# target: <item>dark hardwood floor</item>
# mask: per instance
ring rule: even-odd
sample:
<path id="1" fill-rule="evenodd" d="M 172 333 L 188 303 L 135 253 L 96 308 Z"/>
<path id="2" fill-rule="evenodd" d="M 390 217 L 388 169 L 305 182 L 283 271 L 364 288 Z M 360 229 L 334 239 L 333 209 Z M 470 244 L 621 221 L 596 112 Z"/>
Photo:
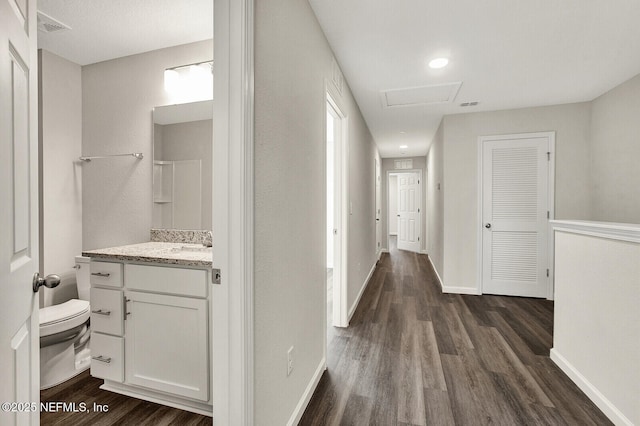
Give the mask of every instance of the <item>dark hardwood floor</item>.
<path id="1" fill-rule="evenodd" d="M 398 250 L 392 247 L 390 255 L 384 253 L 348 329 L 333 329 L 334 336 L 330 342 L 327 357 L 328 366 L 301 421 L 301 425 L 606 425 L 612 424 L 601 412 L 549 358 L 553 329 L 553 303 L 545 300 L 511 297 L 450 295 L 442 293 L 427 256 Z"/>
<path id="2" fill-rule="evenodd" d="M 69 412 L 61 409 L 57 412 L 41 412 L 41 425 L 79 426 L 144 425 L 154 426 L 183 425 L 195 426 L 212 424 L 212 418 L 205 416 L 129 397 L 99 389 L 103 381 L 90 376 L 89 371 L 85 371 L 74 378 L 60 385 L 41 392 L 41 402 L 56 402 L 75 403 L 79 411 L 80 403 L 86 403 L 88 412 Z M 93 403 L 108 406 L 108 412 L 93 411 Z"/>

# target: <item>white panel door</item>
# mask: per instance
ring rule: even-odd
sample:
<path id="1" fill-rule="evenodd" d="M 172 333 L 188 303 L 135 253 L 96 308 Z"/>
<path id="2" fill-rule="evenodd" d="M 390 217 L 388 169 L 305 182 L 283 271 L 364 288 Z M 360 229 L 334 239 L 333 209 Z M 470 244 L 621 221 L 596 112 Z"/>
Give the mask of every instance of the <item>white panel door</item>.
<path id="1" fill-rule="evenodd" d="M 416 172 L 398 174 L 398 196 L 397 200 L 398 206 L 398 239 L 397 241 L 398 249 L 419 252 L 420 250 L 420 242 L 419 238 L 420 234 L 420 186 L 419 182 L 420 174 Z"/>
<path id="2" fill-rule="evenodd" d="M 482 142 L 482 261 L 482 285 L 483 293 L 530 297 L 547 297 L 549 281 L 547 276 L 548 260 L 548 235 L 547 224 L 549 177 L 548 173 L 550 144 L 549 136 L 492 140 L 486 137 Z"/>
<path id="3" fill-rule="evenodd" d="M 32 288 L 32 279 L 39 266 L 38 228 L 38 144 L 37 101 L 37 56 L 36 43 L 35 0 L 0 0 L 0 255 L 0 402 L 19 403 L 36 403 L 28 406 L 11 406 L 0 411 L 0 425 L 35 425 L 39 423 L 39 340 L 38 299 Z"/>
<path id="4" fill-rule="evenodd" d="M 382 249 L 382 243 L 381 245 L 382 237 L 381 210 L 381 183 L 380 164 L 378 159 L 376 157 L 375 162 L 375 203 L 376 237 L 376 254 Z"/>

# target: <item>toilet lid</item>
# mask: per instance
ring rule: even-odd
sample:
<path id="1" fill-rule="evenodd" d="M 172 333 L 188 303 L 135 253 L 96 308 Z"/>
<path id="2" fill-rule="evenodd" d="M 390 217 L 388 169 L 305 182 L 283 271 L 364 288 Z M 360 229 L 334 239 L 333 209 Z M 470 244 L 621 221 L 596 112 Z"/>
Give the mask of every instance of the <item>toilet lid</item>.
<path id="1" fill-rule="evenodd" d="M 66 321 L 68 320 L 82 315 L 88 313 L 90 304 L 89 301 L 74 299 L 72 299 L 64 303 L 43 308 L 39 310 L 39 320 L 40 326 L 47 326 Z"/>

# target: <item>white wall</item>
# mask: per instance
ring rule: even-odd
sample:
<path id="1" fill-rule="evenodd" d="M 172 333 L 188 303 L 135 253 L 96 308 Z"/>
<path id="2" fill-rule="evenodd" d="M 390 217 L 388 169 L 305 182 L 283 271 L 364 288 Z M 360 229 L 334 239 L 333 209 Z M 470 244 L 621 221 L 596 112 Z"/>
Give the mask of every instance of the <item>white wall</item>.
<path id="1" fill-rule="evenodd" d="M 443 156 L 443 145 L 444 141 L 443 132 L 443 124 L 442 121 L 435 135 L 427 157 L 426 199 L 427 229 L 426 241 L 428 254 L 441 279 L 444 279 L 443 261 L 444 239 L 444 203 Z"/>
<path id="2" fill-rule="evenodd" d="M 388 204 L 389 208 L 388 217 L 388 235 L 397 235 L 398 222 L 396 218 L 397 218 L 397 200 L 398 196 L 397 189 L 398 191 L 397 182 L 397 175 L 389 175 L 388 200 Z"/>
<path id="3" fill-rule="evenodd" d="M 421 250 L 425 250 L 426 246 L 425 241 L 426 217 L 425 211 L 426 203 L 424 187 L 426 172 L 426 157 L 403 157 L 401 158 L 383 158 L 381 164 L 382 186 L 381 190 L 382 204 L 382 247 L 389 250 L 389 244 L 388 237 L 389 232 L 388 223 L 390 217 L 388 211 L 388 180 L 389 172 L 401 172 L 404 170 L 395 170 L 395 165 L 394 160 L 399 159 L 405 160 L 410 159 L 414 162 L 412 170 L 420 170 L 422 173 L 421 190 L 422 188 L 421 199 L 421 223 L 420 238 L 421 242 L 420 246 Z"/>
<path id="4" fill-rule="evenodd" d="M 324 359 L 326 233 L 325 174 L 325 80 L 331 77 L 333 55 L 308 2 L 295 0 L 261 0 L 255 4 L 255 320 L 255 417 L 257 425 L 284 425 L 290 420 L 316 372 L 321 373 Z M 349 181 L 353 212 L 349 221 L 349 305 L 353 302 L 376 259 L 375 249 L 374 166 L 375 148 L 372 138 L 346 85 L 343 96 L 336 100 L 348 116 L 350 168 Z M 286 376 L 287 349 L 295 347 L 294 371 Z"/>
<path id="5" fill-rule="evenodd" d="M 213 41 L 209 40 L 159 50 L 89 65 L 82 68 L 82 155 L 100 155 L 141 152 L 145 155 L 144 160 L 137 160 L 131 157 L 95 161 L 83 165 L 83 250 L 148 241 L 152 217 L 152 107 L 174 103 L 173 99 L 164 90 L 164 69 L 213 59 Z"/>
<path id="6" fill-rule="evenodd" d="M 58 274 L 62 279 L 61 284 L 55 289 L 45 289 L 40 292 L 43 307 L 61 303 L 77 296 L 74 263 L 74 257 L 82 252 L 82 167 L 78 159 L 81 155 L 82 125 L 81 67 L 47 51 L 39 50 L 39 103 L 40 183 L 40 271 L 43 275 Z"/>
<path id="7" fill-rule="evenodd" d="M 591 177 L 592 201 L 591 207 L 593 220 L 632 223 L 640 224 L 640 140 L 640 74 L 594 100 L 592 104 L 590 172 Z"/>
<path id="8" fill-rule="evenodd" d="M 589 219 L 590 214 L 589 167 L 589 144 L 590 102 L 563 105 L 502 111 L 461 114 L 445 116 L 443 120 L 443 181 L 447 183 L 443 188 L 444 205 L 443 256 L 443 267 L 442 276 L 447 287 L 465 288 L 472 292 L 479 291 L 480 285 L 477 281 L 478 174 L 478 136 L 545 131 L 556 131 L 555 218 L 560 219 Z"/>
<path id="9" fill-rule="evenodd" d="M 578 224 L 578 231 L 572 230 L 572 225 L 556 224 L 561 229 L 555 232 L 556 257 L 554 327 L 552 358 L 610 418 L 616 424 L 640 424 L 640 406 L 637 401 L 640 394 L 640 312 L 637 305 L 640 298 L 640 227 L 635 227 L 635 238 L 620 240 L 618 235 L 606 238 L 606 224 L 603 230 L 599 224 Z M 583 230 L 600 235 L 596 236 L 582 234 Z"/>

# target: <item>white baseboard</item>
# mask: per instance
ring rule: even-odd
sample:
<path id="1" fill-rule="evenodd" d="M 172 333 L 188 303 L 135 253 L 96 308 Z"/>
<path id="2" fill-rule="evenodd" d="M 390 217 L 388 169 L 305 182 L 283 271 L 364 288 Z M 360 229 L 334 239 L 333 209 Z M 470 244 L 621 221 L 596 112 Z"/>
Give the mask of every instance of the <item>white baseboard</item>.
<path id="1" fill-rule="evenodd" d="M 461 294 L 476 295 L 482 294 L 475 288 L 465 287 L 445 286 L 439 274 L 437 269 L 433 263 L 431 257 L 428 257 L 430 263 L 437 277 L 439 284 L 440 282 L 441 289 L 443 293 Z"/>
<path id="2" fill-rule="evenodd" d="M 474 295 L 480 295 L 483 294 L 477 290 L 479 289 L 467 287 L 444 286 L 443 285 L 442 289 L 443 293 L 459 294 Z"/>
<path id="3" fill-rule="evenodd" d="M 363 283 L 356 299 L 349 310 L 348 317 L 348 322 L 350 321 L 356 310 L 362 296 L 364 292 L 368 285 L 369 281 L 373 274 L 377 265 L 374 263 L 368 274 L 368 275 Z"/>
<path id="4" fill-rule="evenodd" d="M 439 283 L 440 283 L 441 288 L 443 291 L 444 293 L 444 285 L 442 280 L 430 256 L 428 256 L 428 259 L 431 265 L 433 270 L 434 270 Z"/>
<path id="5" fill-rule="evenodd" d="M 422 249 L 421 251 L 420 249 L 420 254 L 428 254 L 427 250 L 426 249 Z"/>
<path id="6" fill-rule="evenodd" d="M 312 396 L 315 391 L 324 371 L 326 370 L 326 358 L 323 357 L 303 394 L 289 420 L 287 423 L 287 426 L 292 426 L 298 424 Z"/>
<path id="7" fill-rule="evenodd" d="M 391 232 L 390 231 L 389 236 L 396 236 L 398 235 L 397 232 Z"/>
<path id="8" fill-rule="evenodd" d="M 389 249 L 385 248 L 382 248 L 381 251 L 381 253 L 389 253 Z"/>
<path id="9" fill-rule="evenodd" d="M 565 358 L 553 347 L 550 352 L 550 358 L 587 396 L 615 425 L 624 425 L 633 426 L 633 423 L 619 410 L 585 377 Z"/>

